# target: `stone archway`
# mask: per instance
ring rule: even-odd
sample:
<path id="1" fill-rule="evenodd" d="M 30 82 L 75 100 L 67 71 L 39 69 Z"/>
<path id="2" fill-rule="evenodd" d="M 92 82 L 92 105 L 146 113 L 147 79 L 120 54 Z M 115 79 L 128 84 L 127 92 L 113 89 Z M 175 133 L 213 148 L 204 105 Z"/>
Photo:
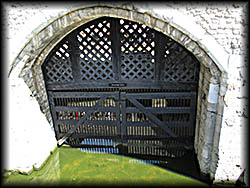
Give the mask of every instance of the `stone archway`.
<path id="1" fill-rule="evenodd" d="M 181 27 L 177 20 L 174 22 L 170 20 L 162 18 L 158 15 L 153 15 L 140 11 L 131 10 L 118 7 L 95 6 L 95 7 L 80 8 L 62 16 L 55 20 L 35 35 L 25 46 L 19 54 L 12 65 L 10 73 L 18 63 L 23 63 L 24 65 L 20 74 L 36 98 L 43 112 L 52 126 L 52 121 L 42 71 L 41 66 L 52 48 L 67 34 L 78 27 L 87 22 L 103 16 L 122 18 L 144 24 L 168 36 L 182 45 L 194 55 L 199 61 L 201 65 L 199 83 L 196 119 L 195 144 L 195 148 L 200 166 L 201 172 L 208 174 L 213 178 L 216 170 L 216 166 L 218 159 L 218 148 L 221 122 L 223 111 L 223 99 L 226 89 L 226 82 L 227 78 L 226 65 L 227 56 L 220 53 L 213 53 L 217 47 L 204 42 L 210 37 L 204 36 L 203 40 L 198 40 L 194 38 L 190 28 L 185 27 Z"/>

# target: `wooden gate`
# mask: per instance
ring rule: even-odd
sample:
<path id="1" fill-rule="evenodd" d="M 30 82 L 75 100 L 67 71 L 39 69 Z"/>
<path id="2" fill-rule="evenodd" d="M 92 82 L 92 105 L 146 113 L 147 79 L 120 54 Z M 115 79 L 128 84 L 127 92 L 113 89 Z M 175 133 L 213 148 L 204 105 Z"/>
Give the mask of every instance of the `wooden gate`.
<path id="1" fill-rule="evenodd" d="M 199 63 L 192 54 L 179 44 L 161 33 L 142 24 L 127 20 L 108 17 L 103 17 L 84 24 L 63 38 L 50 53 L 42 66 L 47 91 L 57 140 L 59 145 L 66 143 L 76 147 L 84 147 L 107 148 L 112 152 L 118 152 L 118 149 L 128 153 L 176 157 L 182 156 L 188 147 L 193 146 L 194 135 L 197 87 L 198 83 Z M 124 146 L 121 150 L 118 145 Z"/>

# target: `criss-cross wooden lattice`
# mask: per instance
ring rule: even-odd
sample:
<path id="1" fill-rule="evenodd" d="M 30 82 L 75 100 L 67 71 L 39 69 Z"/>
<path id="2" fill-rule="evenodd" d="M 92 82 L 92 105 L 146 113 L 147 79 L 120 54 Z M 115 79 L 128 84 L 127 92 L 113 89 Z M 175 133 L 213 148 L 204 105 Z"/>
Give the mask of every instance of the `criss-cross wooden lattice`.
<path id="1" fill-rule="evenodd" d="M 64 83 L 81 83 L 86 85 L 92 81 L 105 81 L 105 83 L 112 83 L 115 81 L 130 83 L 136 79 L 138 84 L 141 80 L 144 85 L 146 83 L 142 80 L 148 80 L 151 85 L 151 81 L 163 81 L 165 85 L 169 83 L 186 83 L 195 84 L 198 79 L 199 63 L 187 50 L 178 43 L 161 33 L 143 24 L 123 19 L 108 18 L 106 17 L 89 22 L 68 35 L 62 40 L 48 57 L 43 66 L 46 81 L 51 84 Z"/>
<path id="2" fill-rule="evenodd" d="M 187 51 L 181 46 L 176 43 L 175 43 L 170 39 L 168 39 L 168 41 L 165 46 L 164 59 L 163 57 L 164 63 L 164 69 L 163 80 L 171 82 L 172 81 L 189 82 L 193 82 L 197 81 L 198 77 L 197 78 L 198 70 L 197 61 L 194 61 L 193 59 Z"/>
<path id="3" fill-rule="evenodd" d="M 68 42 L 66 39 L 66 41 L 62 43 L 56 48 L 55 49 L 53 54 L 49 60 L 50 61 L 47 61 L 44 71 L 45 72 L 47 81 L 52 82 L 66 82 L 73 81 L 73 78 L 71 64 L 71 60 L 69 56 L 69 49 Z"/>
<path id="4" fill-rule="evenodd" d="M 154 73 L 155 67 L 154 63 L 155 59 L 155 34 L 153 30 L 146 26 L 142 24 L 140 24 L 126 20 L 120 19 L 120 31 L 121 53 L 121 78 L 126 79 L 132 80 L 137 79 L 147 79 L 154 80 Z"/>
<path id="5" fill-rule="evenodd" d="M 177 42 L 165 35 L 143 24 L 128 20 L 108 17 L 103 17 L 91 21 L 79 27 L 63 38 L 49 54 L 42 67 L 57 140 L 60 145 L 65 142 L 75 146 L 83 145 L 87 147 L 95 145 L 98 149 L 101 141 L 107 148 L 116 150 L 115 141 L 128 143 L 127 152 L 133 154 L 140 153 L 172 157 L 178 157 L 184 155 L 183 146 L 187 143 L 191 144 L 194 134 L 196 97 L 199 69 L 199 63 L 193 55 Z"/>
<path id="6" fill-rule="evenodd" d="M 95 24 L 93 23 L 79 31 L 77 35 L 78 44 L 80 51 L 80 57 L 79 62 L 81 67 L 80 71 L 82 80 L 101 80 L 112 79 L 113 75 L 112 68 L 112 58 L 111 41 L 110 36 L 111 30 L 110 26 L 111 26 L 110 20 L 103 20 Z"/>

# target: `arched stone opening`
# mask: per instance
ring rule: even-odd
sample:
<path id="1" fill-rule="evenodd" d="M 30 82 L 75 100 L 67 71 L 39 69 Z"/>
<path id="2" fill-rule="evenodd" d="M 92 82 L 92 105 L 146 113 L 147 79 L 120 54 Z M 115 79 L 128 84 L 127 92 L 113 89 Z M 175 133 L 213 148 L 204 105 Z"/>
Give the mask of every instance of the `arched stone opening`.
<path id="1" fill-rule="evenodd" d="M 149 27 L 154 29 L 164 34 L 183 45 L 188 50 L 197 58 L 201 65 L 199 79 L 196 120 L 195 143 L 195 148 L 202 173 L 209 174 L 213 177 L 215 173 L 216 167 L 218 149 L 219 135 L 220 131 L 221 117 L 223 110 L 223 93 L 225 93 L 226 83 L 226 72 L 223 66 L 222 66 L 224 62 L 218 62 L 216 58 L 206 50 L 200 47 L 199 43 L 189 36 L 187 32 L 178 28 L 173 24 L 146 13 L 142 13 L 138 11 L 112 7 L 92 7 L 75 10 L 59 18 L 50 24 L 32 38 L 19 55 L 13 65 L 14 66 L 21 61 L 26 62 L 20 74 L 27 84 L 40 105 L 42 111 L 46 116 L 51 125 L 52 125 L 51 115 L 42 71 L 41 67 L 44 62 L 46 57 L 62 38 L 79 26 L 92 20 L 105 16 L 120 18 L 122 18 L 144 24 Z"/>

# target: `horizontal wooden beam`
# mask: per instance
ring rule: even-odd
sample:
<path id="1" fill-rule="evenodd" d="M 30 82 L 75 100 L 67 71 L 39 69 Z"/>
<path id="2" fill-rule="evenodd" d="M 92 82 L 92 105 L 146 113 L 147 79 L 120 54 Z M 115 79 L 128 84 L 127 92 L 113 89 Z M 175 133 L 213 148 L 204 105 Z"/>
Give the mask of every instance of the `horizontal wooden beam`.
<path id="1" fill-rule="evenodd" d="M 158 127 L 158 126 L 151 122 L 145 122 L 147 121 L 141 122 L 137 122 L 127 121 L 127 127 L 151 127 L 155 128 Z M 187 127 L 191 126 L 190 122 L 167 122 L 161 121 L 166 125 L 164 126 L 171 127 Z"/>
<path id="2" fill-rule="evenodd" d="M 56 111 L 63 111 L 78 112 L 86 112 L 90 110 L 91 110 L 92 107 L 90 105 L 89 107 L 83 106 L 78 106 L 74 107 L 70 106 L 56 106 L 54 107 Z M 98 112 L 116 112 L 116 107 L 100 107 L 99 109 L 98 107 Z"/>
<path id="3" fill-rule="evenodd" d="M 83 126 L 93 125 L 102 126 L 115 126 L 117 125 L 117 121 L 115 120 L 87 120 L 85 121 Z M 59 126 L 61 124 L 67 125 L 68 124 L 74 125 L 74 124 L 78 123 L 79 120 L 56 120 L 56 122 L 58 125 Z"/>
<path id="4" fill-rule="evenodd" d="M 165 114 L 182 113 L 190 113 L 191 107 L 145 107 L 145 109 L 150 111 L 151 113 L 160 114 Z M 126 110 L 127 113 L 138 113 L 141 111 L 137 108 L 133 107 L 127 107 Z"/>

